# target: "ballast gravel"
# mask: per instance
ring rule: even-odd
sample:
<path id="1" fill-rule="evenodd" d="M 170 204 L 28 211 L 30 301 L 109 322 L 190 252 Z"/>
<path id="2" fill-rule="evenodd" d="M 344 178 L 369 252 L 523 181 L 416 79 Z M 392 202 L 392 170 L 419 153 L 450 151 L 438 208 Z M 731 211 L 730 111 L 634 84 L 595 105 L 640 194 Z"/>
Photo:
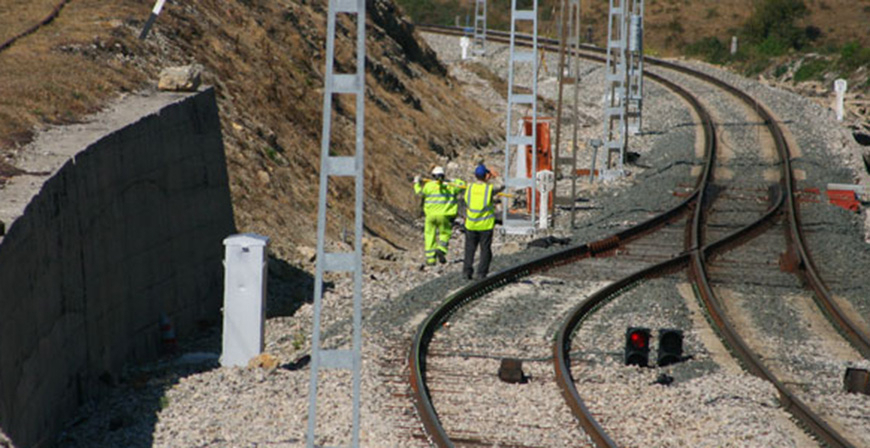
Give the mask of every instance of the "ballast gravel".
<path id="1" fill-rule="evenodd" d="M 576 351 L 582 354 L 574 367 L 579 385 L 608 426 L 618 427 L 625 445 L 659 447 L 698 446 L 817 446 L 782 412 L 773 388 L 739 369 L 710 332 L 688 286 L 669 277 L 660 281 L 646 300 L 648 312 L 637 316 L 636 308 L 606 307 L 580 328 Z M 286 275 L 274 270 L 270 276 L 269 307 L 275 311 L 266 322 L 266 352 L 279 360 L 276 368 L 222 368 L 215 363 L 221 337 L 216 330 L 181 346 L 183 355 L 130 369 L 103 401 L 86 405 L 57 440 L 62 447 L 304 447 L 307 430 L 311 309 L 311 274 Z M 361 429 L 361 445 L 375 447 L 429 447 L 409 396 L 407 357 L 410 341 L 419 324 L 442 299 L 465 283 L 460 277 L 461 234 L 455 233 L 448 264 L 420 270 L 419 253 L 400 253 L 391 259 L 366 262 Z M 632 146 L 641 156 L 630 178 L 606 184 L 582 185 L 577 228 L 572 232 L 553 232 L 577 243 L 598 239 L 681 200 L 678 196 L 695 182 L 691 171 L 696 165 L 696 120 L 681 102 L 658 86 L 649 85 L 647 124 L 655 131 L 633 140 Z M 857 178 L 855 149 L 826 111 L 800 98 L 712 68 L 703 68 L 751 91 L 789 123 L 794 139 L 800 143 L 802 167 L 807 171 L 807 186 L 828 181 L 851 181 Z M 655 328 L 672 327 L 687 328 L 686 348 L 695 358 L 664 371 L 675 378 L 670 386 L 655 384 L 659 370 L 625 367 L 619 358 L 621 338 L 626 326 L 640 323 Z M 346 445 L 350 411 L 350 378 L 337 373 L 320 382 L 318 444 Z M 458 37 L 424 36 L 448 64 L 452 75 L 493 110 L 504 110 L 504 99 L 491 85 L 458 62 Z M 602 66 L 584 62 L 580 134 L 583 142 L 601 135 Z M 861 244 L 854 244 L 854 232 L 862 233 L 858 218 L 821 206 L 805 219 L 838 229 L 839 240 L 812 235 L 815 250 L 848 241 L 854 246 L 842 252 L 868 253 Z M 561 248 L 525 249 L 528 237 L 496 238 L 492 272 Z M 327 315 L 323 322 L 327 346 L 338 346 L 350 339 L 348 316 Z M 352 286 L 348 278 L 336 277 L 324 297 L 324 307 L 334 309 L 346 303 Z M 504 148 L 498 145 L 457 162 L 466 171 L 479 156 L 499 168 Z M 478 62 L 504 77 L 506 52 L 493 46 L 491 55 Z M 868 309 L 862 285 L 838 290 L 866 315 Z M 844 268 L 860 277 L 860 266 L 850 266 L 846 255 L 831 253 L 837 279 Z M 555 74 L 540 83 L 541 95 L 555 102 Z M 578 154 L 579 166 L 591 164 L 588 149 Z M 495 411 L 489 404 L 468 411 L 477 415 Z M 869 398 L 848 394 L 858 410 Z M 570 148 L 570 131 L 562 134 L 563 148 Z M 548 56 L 548 67 L 558 67 L 554 56 Z M 480 368 L 491 373 L 491 362 Z M 845 164 L 831 163 L 834 155 Z M 488 379 L 494 388 L 502 383 Z"/>

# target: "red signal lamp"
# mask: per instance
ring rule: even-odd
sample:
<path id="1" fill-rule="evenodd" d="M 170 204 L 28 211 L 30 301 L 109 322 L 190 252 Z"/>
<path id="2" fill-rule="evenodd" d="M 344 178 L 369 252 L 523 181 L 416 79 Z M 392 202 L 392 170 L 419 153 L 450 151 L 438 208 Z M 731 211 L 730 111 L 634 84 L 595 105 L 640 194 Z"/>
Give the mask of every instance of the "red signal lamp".
<path id="1" fill-rule="evenodd" d="M 651 332 L 648 328 L 636 327 L 629 327 L 626 331 L 626 340 L 624 354 L 624 361 L 626 365 L 635 365 L 643 367 L 648 366 L 649 358 Z"/>

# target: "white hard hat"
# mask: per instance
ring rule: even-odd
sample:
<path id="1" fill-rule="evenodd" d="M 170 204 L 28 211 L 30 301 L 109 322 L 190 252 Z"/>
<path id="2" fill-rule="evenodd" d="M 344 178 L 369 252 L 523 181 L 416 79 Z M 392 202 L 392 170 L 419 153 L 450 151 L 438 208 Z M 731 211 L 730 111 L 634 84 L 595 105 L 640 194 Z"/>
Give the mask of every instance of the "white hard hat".
<path id="1" fill-rule="evenodd" d="M 444 169 L 440 166 L 435 166 L 437 167 L 434 167 L 431 173 L 432 175 L 436 176 L 440 175 L 444 175 L 445 173 Z"/>

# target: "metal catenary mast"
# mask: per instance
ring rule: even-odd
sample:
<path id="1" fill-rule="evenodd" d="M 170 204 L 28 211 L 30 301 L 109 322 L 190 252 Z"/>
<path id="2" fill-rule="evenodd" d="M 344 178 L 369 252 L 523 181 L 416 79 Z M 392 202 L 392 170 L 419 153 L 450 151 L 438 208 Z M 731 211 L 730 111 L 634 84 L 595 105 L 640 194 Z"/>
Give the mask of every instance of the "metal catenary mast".
<path id="1" fill-rule="evenodd" d="M 628 66 L 628 127 L 630 133 L 636 135 L 642 132 L 643 75 L 643 32 L 644 0 L 631 0 L 631 6 L 629 23 Z"/>
<path id="2" fill-rule="evenodd" d="M 580 0 L 563 0 L 562 6 L 560 58 L 558 103 L 557 108 L 555 149 L 554 153 L 555 171 L 558 177 L 570 179 L 570 188 L 563 192 L 556 188 L 554 206 L 570 207 L 570 228 L 574 228 L 575 220 L 577 185 L 577 177 L 578 133 L 579 121 L 578 106 L 580 77 L 579 72 L 580 20 Z M 573 97 L 571 109 L 572 131 L 571 155 L 564 155 L 561 151 L 563 89 L 565 84 L 573 84 Z"/>
<path id="3" fill-rule="evenodd" d="M 487 7 L 486 0 L 475 0 L 474 30 L 472 46 L 472 55 L 477 56 L 485 56 L 486 52 L 486 19 Z"/>
<path id="4" fill-rule="evenodd" d="M 626 99 L 628 78 L 627 63 L 627 57 L 628 37 L 626 28 L 627 0 L 610 0 L 607 46 L 607 61 L 605 75 L 605 97 L 603 129 L 604 133 L 603 143 L 606 154 L 606 164 L 600 171 L 600 177 L 604 179 L 614 178 L 624 175 L 624 157 L 627 145 L 627 123 L 628 103 Z M 590 179 L 594 179 L 598 154 L 595 149 L 593 156 Z"/>
<path id="5" fill-rule="evenodd" d="M 509 234 L 534 234 L 535 220 L 536 163 L 537 105 L 537 62 L 538 40 L 537 31 L 538 27 L 537 14 L 538 4 L 537 0 L 532 0 L 532 9 L 522 10 L 517 9 L 517 0 L 511 0 L 511 21 L 510 54 L 508 76 L 508 89 L 504 183 L 506 187 L 516 189 L 532 188 L 530 214 L 519 217 L 510 215 L 507 205 L 503 210 L 503 231 Z M 522 135 L 522 129 L 514 130 L 513 106 L 525 106 L 530 109 L 531 127 L 531 136 Z M 517 25 L 522 22 L 531 22 L 533 41 L 531 50 L 518 50 L 516 43 Z M 520 94 L 515 92 L 517 77 L 517 64 L 526 64 L 531 81 L 531 94 Z M 531 159 L 530 176 L 521 169 L 526 163 L 524 150 L 531 146 Z M 512 153 L 516 156 L 512 165 Z"/>
<path id="6" fill-rule="evenodd" d="M 364 138 L 365 28 L 366 13 L 365 0 L 330 0 L 328 14 L 325 82 L 323 101 L 323 122 L 318 212 L 317 251 L 314 296 L 314 307 L 308 425 L 306 447 L 315 447 L 317 424 L 317 391 L 322 369 L 349 372 L 352 377 L 351 399 L 353 404 L 351 434 L 351 446 L 359 447 L 362 325 L 362 263 Z M 352 312 L 353 330 L 351 349 L 327 349 L 321 346 L 321 315 L 323 308 L 323 288 L 324 274 L 331 272 L 350 272 L 354 279 Z M 328 183 L 331 177 L 348 177 L 353 179 L 355 195 L 354 207 L 355 229 L 352 252 L 326 253 L 327 212 L 328 208 Z M 354 95 L 356 100 L 355 115 L 355 143 L 354 154 L 350 156 L 336 156 L 331 148 L 332 106 L 335 94 Z M 356 36 L 355 73 L 334 73 L 336 21 L 338 14 L 344 14 L 356 21 Z M 330 422 L 337 427 L 341 422 Z"/>

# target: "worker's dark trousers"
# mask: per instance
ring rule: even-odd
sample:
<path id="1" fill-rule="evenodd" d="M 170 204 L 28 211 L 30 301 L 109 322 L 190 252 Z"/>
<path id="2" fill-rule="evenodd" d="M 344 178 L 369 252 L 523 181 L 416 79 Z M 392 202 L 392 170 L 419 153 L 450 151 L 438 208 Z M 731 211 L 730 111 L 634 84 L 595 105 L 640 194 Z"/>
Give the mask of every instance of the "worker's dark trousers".
<path id="1" fill-rule="evenodd" d="M 477 272 L 477 278 L 483 278 L 487 276 L 492 256 L 491 247 L 493 236 L 493 230 L 479 231 L 465 230 L 465 254 L 463 268 L 463 273 L 466 278 L 471 278 L 474 271 L 473 266 L 475 255 L 478 245 L 480 245 L 481 249 L 480 259 Z"/>

